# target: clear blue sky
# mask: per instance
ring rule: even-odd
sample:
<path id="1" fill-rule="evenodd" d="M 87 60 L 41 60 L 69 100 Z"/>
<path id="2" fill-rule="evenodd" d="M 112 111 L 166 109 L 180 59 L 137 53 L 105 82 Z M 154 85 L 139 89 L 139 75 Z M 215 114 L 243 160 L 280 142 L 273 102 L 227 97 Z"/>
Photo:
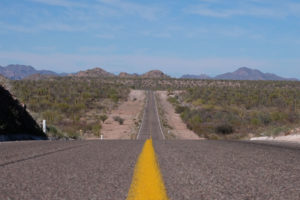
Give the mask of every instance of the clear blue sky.
<path id="1" fill-rule="evenodd" d="M 15 63 L 32 65 L 39 69 L 48 69 L 60 72 L 73 72 L 94 67 L 101 67 L 111 72 L 117 73 L 122 71 L 142 73 L 151 69 L 159 69 L 175 77 L 184 74 L 199 74 L 204 73 L 212 75 L 234 70 L 243 66 L 260 69 L 264 72 L 273 72 L 283 76 L 300 78 L 300 0 L 294 0 L 168 0 L 163 1 L 159 0 L 89 0 L 0 0 L 0 65 Z"/>

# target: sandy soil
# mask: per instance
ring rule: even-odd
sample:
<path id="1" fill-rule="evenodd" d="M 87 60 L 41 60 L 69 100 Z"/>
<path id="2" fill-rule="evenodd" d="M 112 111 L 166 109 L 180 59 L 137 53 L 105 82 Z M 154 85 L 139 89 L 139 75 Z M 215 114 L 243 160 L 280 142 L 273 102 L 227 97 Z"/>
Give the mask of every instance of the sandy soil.
<path id="1" fill-rule="evenodd" d="M 169 126 L 173 128 L 173 129 L 170 130 L 172 134 L 177 138 L 175 139 L 200 139 L 196 134 L 187 128 L 185 124 L 180 117 L 179 114 L 175 113 L 175 110 L 172 104 L 167 100 L 168 96 L 167 95 L 167 91 L 159 91 L 155 92 L 158 94 L 158 99 L 160 102 L 160 103 L 164 109 L 165 116 L 167 120 Z"/>
<path id="2" fill-rule="evenodd" d="M 291 142 L 295 142 L 300 143 L 300 134 L 295 134 L 291 135 L 284 136 L 270 137 L 254 137 L 249 140 L 257 140 L 261 141 L 265 140 L 274 141 L 278 141 Z"/>
<path id="3" fill-rule="evenodd" d="M 138 127 L 134 124 L 139 121 L 139 116 L 143 109 L 145 96 L 145 92 L 141 90 L 131 90 L 130 95 L 129 93 L 128 101 L 123 102 L 117 109 L 113 110 L 112 111 L 108 116 L 108 118 L 104 123 L 101 130 L 101 134 L 102 134 L 104 139 L 129 139 L 133 136 L 132 135 L 136 134 Z M 124 119 L 124 123 L 125 124 L 121 125 L 113 119 L 114 116 L 118 116 Z"/>

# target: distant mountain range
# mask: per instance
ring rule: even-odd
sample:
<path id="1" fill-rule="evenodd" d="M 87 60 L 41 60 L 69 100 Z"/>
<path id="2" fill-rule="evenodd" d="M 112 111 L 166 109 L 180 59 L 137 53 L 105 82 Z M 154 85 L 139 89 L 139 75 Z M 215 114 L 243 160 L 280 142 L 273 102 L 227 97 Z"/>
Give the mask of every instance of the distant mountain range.
<path id="1" fill-rule="evenodd" d="M 198 75 L 184 75 L 180 78 L 189 79 L 206 79 L 225 80 L 292 80 L 290 81 L 294 80 L 295 81 L 299 79 L 293 78 L 287 78 L 281 77 L 275 74 L 269 73 L 264 73 L 256 69 L 252 69 L 245 67 L 243 67 L 233 72 L 230 72 L 218 75 L 214 77 L 210 77 L 210 76 L 204 74 Z"/>
<path id="2" fill-rule="evenodd" d="M 47 70 L 36 70 L 34 67 L 26 65 L 19 65 L 9 65 L 5 67 L 0 67 L 0 74 L 9 79 L 14 80 L 27 79 L 36 80 L 43 79 L 55 76 L 62 76 L 85 77 L 109 77 L 132 78 L 157 78 L 162 79 L 171 77 L 165 74 L 159 70 L 152 70 L 140 75 L 135 73 L 131 74 L 124 72 L 122 72 L 118 75 L 108 72 L 103 69 L 98 67 L 75 73 L 69 74 L 63 73 L 59 74 L 55 72 Z M 180 78 L 185 79 L 205 79 L 228 80 L 299 80 L 294 78 L 286 78 L 270 73 L 264 73 L 258 70 L 245 67 L 242 67 L 235 71 L 226 73 L 211 77 L 205 74 L 197 75 L 184 75 Z"/>
<path id="3" fill-rule="evenodd" d="M 171 78 L 171 77 L 158 70 L 153 70 L 145 73 L 141 75 L 135 74 L 130 74 L 125 72 L 121 72 L 118 76 L 112 73 L 108 72 L 103 69 L 98 67 L 82 71 L 75 73 L 68 74 L 64 73 L 59 74 L 55 72 L 48 70 L 37 70 L 33 67 L 28 65 L 20 65 L 17 64 L 13 65 L 9 65 L 4 67 L 0 66 L 0 75 L 12 80 L 18 80 L 25 79 L 36 80 L 43 79 L 55 76 L 62 76 L 85 77 L 109 77 L 132 78 L 139 78 L 137 77 L 144 78 Z"/>
<path id="4" fill-rule="evenodd" d="M 13 65 L 9 65 L 5 67 L 0 66 L 0 74 L 9 79 L 15 80 L 19 80 L 35 74 L 46 75 L 59 76 L 64 75 L 66 74 L 59 74 L 52 71 L 46 70 L 37 70 L 33 67 L 28 65 L 20 65 L 17 64 Z"/>
<path id="5" fill-rule="evenodd" d="M 124 72 L 122 72 L 117 76 L 104 70 L 101 68 L 94 68 L 85 71 L 81 71 L 73 74 L 68 75 L 70 76 L 81 77 L 111 77 L 130 78 L 169 78 L 171 77 L 167 75 L 162 72 L 163 71 L 157 70 L 152 70 L 141 75 L 135 74 L 131 74 Z"/>

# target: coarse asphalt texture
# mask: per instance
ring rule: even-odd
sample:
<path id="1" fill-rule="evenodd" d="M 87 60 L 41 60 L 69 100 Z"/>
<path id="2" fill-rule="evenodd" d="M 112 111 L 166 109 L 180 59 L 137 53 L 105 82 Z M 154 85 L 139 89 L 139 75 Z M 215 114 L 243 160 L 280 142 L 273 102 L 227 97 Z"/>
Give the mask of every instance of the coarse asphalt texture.
<path id="1" fill-rule="evenodd" d="M 168 195 L 171 200 L 182 200 L 189 199 L 193 200 L 208 199 L 300 199 L 300 146 L 296 144 L 261 142 L 221 141 L 198 140 L 193 141 L 177 140 L 164 140 L 157 115 L 156 103 L 152 92 L 147 92 L 148 101 L 145 108 L 145 113 L 138 140 L 118 140 L 72 141 L 40 141 L 6 142 L 0 143 L 0 200 L 19 199 L 64 199 L 81 200 L 85 199 L 96 200 L 125 200 L 128 193 L 136 161 L 142 149 L 145 139 L 152 138 L 160 168 Z"/>

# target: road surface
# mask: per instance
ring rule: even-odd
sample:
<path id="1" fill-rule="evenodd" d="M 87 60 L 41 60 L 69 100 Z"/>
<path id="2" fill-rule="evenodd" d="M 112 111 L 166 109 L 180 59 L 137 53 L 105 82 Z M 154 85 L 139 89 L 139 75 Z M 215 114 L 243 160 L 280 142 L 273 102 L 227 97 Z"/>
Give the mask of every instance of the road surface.
<path id="1" fill-rule="evenodd" d="M 0 200 L 17 199 L 70 199 L 75 200 L 80 199 L 125 200 L 129 190 L 136 161 L 143 147 L 145 139 L 152 137 L 156 154 L 169 199 L 175 200 L 224 199 L 300 199 L 300 146 L 289 144 L 225 141 L 204 141 L 200 140 L 194 141 L 163 140 L 157 117 L 153 93 L 149 91 L 146 109 L 140 135 L 138 140 L 92 141 L 43 141 L 9 142 L 0 143 Z"/>
<path id="2" fill-rule="evenodd" d="M 142 140 L 148 139 L 151 138 L 154 140 L 161 140 L 165 138 L 163 133 L 161 127 L 158 115 L 158 112 L 156 104 L 156 100 L 153 91 L 147 91 L 147 101 L 145 106 L 144 113 L 140 129 L 137 136 L 137 139 Z"/>

